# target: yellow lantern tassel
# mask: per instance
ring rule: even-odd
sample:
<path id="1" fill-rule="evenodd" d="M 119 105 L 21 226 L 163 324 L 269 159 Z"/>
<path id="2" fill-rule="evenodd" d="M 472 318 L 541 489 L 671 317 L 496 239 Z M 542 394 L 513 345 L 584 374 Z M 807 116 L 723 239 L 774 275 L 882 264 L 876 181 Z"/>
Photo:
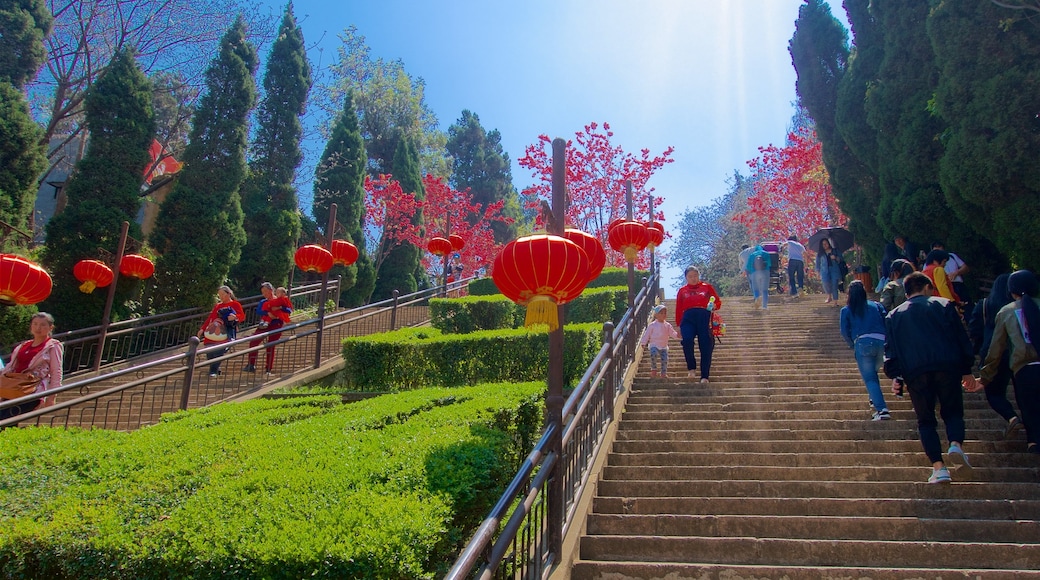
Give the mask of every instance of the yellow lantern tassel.
<path id="1" fill-rule="evenodd" d="M 638 251 L 634 246 L 626 246 L 623 251 L 626 261 L 633 264 L 636 260 Z"/>
<path id="2" fill-rule="evenodd" d="M 89 294 L 93 292 L 96 287 L 96 283 L 92 280 L 88 280 L 79 285 L 79 290 L 84 293 Z"/>
<path id="3" fill-rule="evenodd" d="M 525 327 L 530 327 L 541 324 L 547 325 L 550 332 L 555 331 L 559 326 L 557 314 L 558 309 L 556 303 L 547 296 L 541 295 L 537 295 L 528 303 L 527 308 L 525 322 Z"/>

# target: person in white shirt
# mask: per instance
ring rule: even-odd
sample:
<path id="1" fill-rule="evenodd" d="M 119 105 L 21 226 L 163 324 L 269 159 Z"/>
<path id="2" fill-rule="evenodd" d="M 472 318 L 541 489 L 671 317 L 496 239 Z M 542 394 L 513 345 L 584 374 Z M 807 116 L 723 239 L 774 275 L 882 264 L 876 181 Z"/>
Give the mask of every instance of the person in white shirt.
<path id="1" fill-rule="evenodd" d="M 796 235 L 790 235 L 785 245 L 787 247 L 788 257 L 787 273 L 789 278 L 790 296 L 797 296 L 800 291 L 804 293 L 804 257 L 805 247 L 798 241 Z"/>
<path id="2" fill-rule="evenodd" d="M 667 320 L 667 307 L 661 303 L 653 308 L 654 321 L 648 324 L 639 342 L 645 347 L 649 345 L 651 368 L 651 377 L 655 379 L 658 375 L 657 364 L 660 359 L 660 378 L 668 378 L 667 370 L 668 366 L 668 342 L 670 338 L 679 338 L 679 334 Z"/>

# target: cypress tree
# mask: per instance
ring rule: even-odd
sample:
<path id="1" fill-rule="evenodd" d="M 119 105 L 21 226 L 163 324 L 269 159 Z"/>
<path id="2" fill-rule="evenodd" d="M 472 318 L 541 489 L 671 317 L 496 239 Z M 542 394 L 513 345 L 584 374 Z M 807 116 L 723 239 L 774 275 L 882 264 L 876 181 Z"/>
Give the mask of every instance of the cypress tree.
<path id="1" fill-rule="evenodd" d="M 35 76 L 46 57 L 46 51 L 42 41 L 51 32 L 53 25 L 53 18 L 44 0 L 9 0 L 0 5 L 0 81 L 6 80 L 17 89 L 23 89 L 25 84 Z"/>
<path id="2" fill-rule="evenodd" d="M 210 305 L 213 301 L 216 289 L 224 283 L 232 264 L 238 261 L 245 239 L 239 190 L 246 173 L 245 153 L 247 142 L 248 117 L 257 100 L 254 76 L 258 62 L 255 48 L 246 40 L 244 21 L 240 16 L 222 39 L 219 53 L 206 72 L 206 91 L 195 114 L 183 160 L 185 164 L 173 189 L 161 207 L 150 242 L 159 254 L 155 276 L 159 285 L 152 305 L 158 311 Z"/>
<path id="3" fill-rule="evenodd" d="M 295 172 L 302 159 L 300 148 L 302 129 L 299 117 L 303 114 L 311 84 L 310 68 L 307 60 L 302 31 L 297 24 L 290 3 L 287 7 L 269 57 L 264 78 L 265 96 L 259 107 L 259 128 L 254 146 L 255 158 L 250 164 L 248 178 L 242 188 L 242 204 L 246 242 L 239 261 L 232 270 L 233 284 L 244 292 L 258 287 L 266 279 L 277 286 L 286 286 L 293 264 L 293 255 L 300 228 L 297 194 L 293 182 Z"/>
<path id="4" fill-rule="evenodd" d="M 501 144 L 501 134 L 496 130 L 486 132 L 476 114 L 468 110 L 464 110 L 459 120 L 449 128 L 446 148 L 452 159 L 452 174 L 449 182 L 456 191 L 470 190 L 473 202 L 485 207 L 499 201 L 506 201 L 501 213 L 506 217 L 512 218 L 513 222 L 509 224 L 499 221 L 490 222 L 496 243 L 504 244 L 516 238 L 522 215 L 517 192 L 513 186 L 509 158 Z M 471 224 L 476 223 L 480 216 L 472 215 L 467 218 Z"/>
<path id="5" fill-rule="evenodd" d="M 97 259 L 101 250 L 116 253 L 122 221 L 130 221 L 129 236 L 141 239 L 140 228 L 134 221 L 140 206 L 139 194 L 143 171 L 149 159 L 148 148 L 155 132 L 151 85 L 137 65 L 131 52 L 125 49 L 116 53 L 108 71 L 92 86 L 85 101 L 85 112 L 90 138 L 86 154 L 76 166 L 67 187 L 68 206 L 47 223 L 47 243 L 43 253 L 43 260 L 54 281 L 54 290 L 43 305 L 67 328 L 79 328 L 100 323 L 107 294 L 104 290 L 86 294 L 81 293 L 72 272 L 74 264 L 82 259 Z M 123 304 L 133 289 L 133 281 L 121 280 L 114 305 L 115 318 L 126 312 Z"/>
<path id="6" fill-rule="evenodd" d="M 375 269 L 367 252 L 363 228 L 365 213 L 364 201 L 365 197 L 364 185 L 367 162 L 364 142 L 360 132 L 356 110 L 353 103 L 353 91 L 348 91 L 344 100 L 343 110 L 333 126 L 332 131 L 316 171 L 314 190 L 313 214 L 320 228 L 328 225 L 329 208 L 332 203 L 337 203 L 337 222 L 343 226 L 347 240 L 359 248 L 359 256 L 354 265 L 346 268 L 336 266 L 329 276 L 343 275 L 341 298 L 342 306 L 353 307 L 363 305 L 371 295 L 375 285 Z"/>
<path id="7" fill-rule="evenodd" d="M 390 250 L 379 269 L 371 301 L 378 301 L 392 297 L 393 290 L 398 290 L 401 295 L 417 291 L 421 282 L 425 287 L 425 275 L 416 276 L 422 271 L 420 249 L 408 242 L 404 242 Z M 398 142 L 393 162 L 393 176 L 400 184 L 404 193 L 414 193 L 417 199 L 423 199 L 425 195 L 422 183 L 418 153 L 410 137 L 402 137 Z M 412 217 L 412 224 L 420 224 L 422 220 L 421 210 Z"/>

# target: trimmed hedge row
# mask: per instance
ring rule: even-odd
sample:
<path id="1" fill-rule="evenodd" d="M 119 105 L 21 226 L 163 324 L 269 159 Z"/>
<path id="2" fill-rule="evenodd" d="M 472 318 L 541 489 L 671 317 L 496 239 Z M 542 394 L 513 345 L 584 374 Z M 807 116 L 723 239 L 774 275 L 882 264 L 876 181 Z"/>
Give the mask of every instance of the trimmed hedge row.
<path id="1" fill-rule="evenodd" d="M 435 298 L 430 300 L 431 326 L 445 333 L 467 333 L 482 330 L 517 328 L 523 325 L 526 313 L 525 307 L 517 305 L 501 294 L 486 296 L 470 296 L 458 298 Z M 604 287 L 586 290 L 582 295 L 565 305 L 565 319 L 568 324 L 597 322 L 601 324 L 609 320 L 617 324 L 627 307 L 627 287 Z"/>
<path id="2" fill-rule="evenodd" d="M 433 328 L 406 328 L 397 331 L 343 339 L 344 367 L 342 373 L 347 391 L 394 392 L 433 386 L 454 386 L 487 382 L 544 380 L 548 372 L 548 334 L 543 330 L 533 332 L 523 328 L 480 331 L 467 334 L 445 334 Z M 571 386 L 578 381 L 602 346 L 602 325 L 593 323 L 565 325 L 564 383 Z"/>
<path id="3" fill-rule="evenodd" d="M 100 430 L 34 428 L 8 429 L 0 434 L 0 551 L 0 577 L 69 579 L 248 578 L 430 578 L 442 576 L 457 552 L 499 496 L 540 430 L 543 382 L 413 391 L 344 405 L 331 396 L 232 403 L 165 416 L 160 424 L 130 433 Z"/>
<path id="4" fill-rule="evenodd" d="M 604 268 L 600 275 L 588 284 L 586 288 L 592 288 L 610 286 L 623 286 L 627 288 L 627 268 L 622 268 L 612 267 L 610 268 Z M 500 294 L 500 291 L 494 283 L 491 277 L 486 277 L 471 281 L 468 285 L 468 293 L 472 296 Z M 649 272 L 644 270 L 635 270 L 636 282 L 638 286 L 643 277 L 649 276 Z"/>

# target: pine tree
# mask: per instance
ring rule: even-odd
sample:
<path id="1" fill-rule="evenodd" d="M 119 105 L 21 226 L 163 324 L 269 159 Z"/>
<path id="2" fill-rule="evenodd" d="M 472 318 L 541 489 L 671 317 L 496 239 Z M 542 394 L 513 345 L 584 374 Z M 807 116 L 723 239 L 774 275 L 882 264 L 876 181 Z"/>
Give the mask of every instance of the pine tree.
<path id="1" fill-rule="evenodd" d="M 53 29 L 53 18 L 44 0 L 9 0 L 0 6 L 0 81 L 7 81 L 17 89 L 23 89 L 26 83 L 35 76 L 47 56 L 43 42 Z"/>
<path id="2" fill-rule="evenodd" d="M 337 267 L 330 272 L 330 276 L 341 275 L 343 288 L 340 298 L 344 306 L 353 307 L 363 305 L 371 295 L 375 285 L 375 271 L 370 257 L 367 253 L 363 227 L 365 217 L 364 202 L 365 194 L 364 185 L 367 161 L 364 142 L 360 133 L 356 111 L 353 104 L 353 91 L 348 91 L 344 101 L 343 110 L 333 126 L 331 135 L 316 171 L 313 213 L 320 228 L 327 228 L 330 204 L 337 203 L 337 222 L 343 226 L 347 240 L 359 248 L 359 256 L 355 264 L 347 268 Z"/>
<path id="3" fill-rule="evenodd" d="M 108 71 L 90 90 L 85 101 L 86 122 L 90 132 L 90 140 L 85 156 L 76 166 L 67 187 L 68 206 L 47 223 L 47 244 L 43 253 L 43 260 L 54 281 L 53 293 L 42 305 L 62 321 L 63 328 L 82 328 L 100 323 L 107 294 L 103 290 L 87 295 L 78 291 L 79 282 L 72 275 L 73 265 L 81 259 L 98 259 L 100 250 L 116 253 L 122 222 L 130 222 L 129 236 L 140 239 L 140 230 L 135 221 L 140 205 L 139 194 L 143 171 L 149 159 L 148 148 L 155 132 L 150 83 L 138 67 L 131 51 L 119 51 L 115 56 Z M 114 305 L 114 318 L 126 310 L 122 306 L 133 287 L 133 281 L 121 280 Z"/>
<path id="4" fill-rule="evenodd" d="M 300 147 L 302 128 L 299 117 L 303 114 L 311 85 L 310 68 L 307 61 L 302 32 L 294 19 L 291 2 L 286 9 L 279 32 L 268 59 L 264 80 L 265 96 L 259 107 L 259 128 L 254 146 L 255 158 L 250 164 L 248 178 L 242 188 L 242 204 L 246 242 L 239 261 L 232 270 L 233 284 L 243 291 L 256 288 L 264 279 L 278 286 L 286 286 L 293 264 L 293 254 L 300 230 L 297 194 L 292 181 L 302 158 Z"/>
<path id="5" fill-rule="evenodd" d="M 162 311 L 211 305 L 217 287 L 224 283 L 232 264 L 238 261 L 245 239 L 239 190 L 246 173 L 245 155 L 247 140 L 248 117 L 256 102 L 256 89 L 253 76 L 258 64 L 255 48 L 246 40 L 244 22 L 240 17 L 222 39 L 219 53 L 206 72 L 207 90 L 198 107 L 183 160 L 185 164 L 173 189 L 162 206 L 149 242 L 160 255 L 156 267 L 157 290 L 152 307 Z"/>
<path id="6" fill-rule="evenodd" d="M 514 222 L 497 221 L 490 223 L 497 243 L 503 244 L 516 239 L 522 216 L 518 195 L 512 183 L 510 161 L 501 144 L 501 134 L 496 130 L 486 132 L 476 114 L 468 110 L 464 110 L 459 120 L 449 128 L 446 148 L 452 159 L 452 174 L 449 182 L 453 188 L 459 191 L 470 189 L 473 202 L 485 207 L 498 201 L 505 201 L 502 214 Z M 472 225 L 480 217 L 474 214 L 467 218 Z"/>
<path id="7" fill-rule="evenodd" d="M 404 242 L 389 252 L 379 269 L 371 301 L 383 300 L 391 297 L 394 290 L 398 290 L 401 295 L 415 292 L 421 286 L 426 286 L 425 274 L 422 269 L 420 249 L 408 242 Z M 399 181 L 404 192 L 414 194 L 419 201 L 425 196 L 421 179 L 418 153 L 410 138 L 404 137 L 399 142 L 393 161 L 393 177 Z M 421 211 L 411 218 L 413 224 L 422 223 Z"/>

